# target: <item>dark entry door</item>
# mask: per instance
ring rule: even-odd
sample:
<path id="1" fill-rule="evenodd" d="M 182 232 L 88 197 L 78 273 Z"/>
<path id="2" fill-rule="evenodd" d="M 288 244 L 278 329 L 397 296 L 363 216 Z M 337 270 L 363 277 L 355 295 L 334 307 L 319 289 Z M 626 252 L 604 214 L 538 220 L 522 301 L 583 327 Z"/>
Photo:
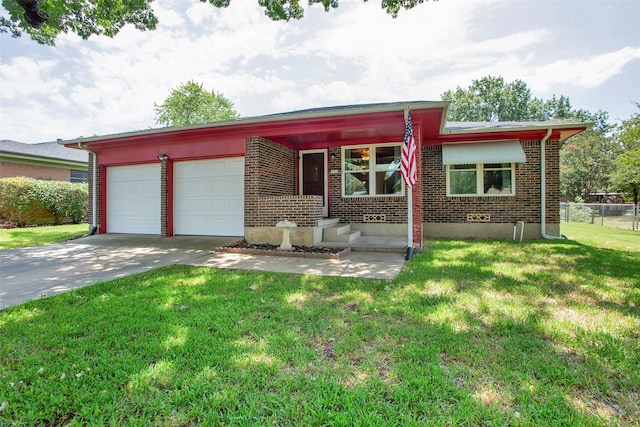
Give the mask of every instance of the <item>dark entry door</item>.
<path id="1" fill-rule="evenodd" d="M 300 174 L 301 178 L 300 193 L 303 195 L 320 195 L 323 199 L 323 216 L 328 216 L 327 189 L 328 182 L 326 168 L 326 150 L 314 150 L 312 151 L 301 151 L 301 169 Z"/>

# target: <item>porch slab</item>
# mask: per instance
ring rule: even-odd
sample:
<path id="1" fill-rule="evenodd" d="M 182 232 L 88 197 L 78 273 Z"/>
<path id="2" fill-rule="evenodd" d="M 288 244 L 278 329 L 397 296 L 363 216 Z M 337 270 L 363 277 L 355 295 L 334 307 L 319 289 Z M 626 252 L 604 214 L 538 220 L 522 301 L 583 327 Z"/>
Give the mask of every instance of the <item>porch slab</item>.
<path id="1" fill-rule="evenodd" d="M 387 236 L 362 236 L 357 239 L 350 242 L 322 242 L 316 246 L 333 247 L 351 247 L 353 252 L 381 252 L 404 253 L 406 252 L 407 244 L 407 237 Z"/>
<path id="2" fill-rule="evenodd" d="M 315 275 L 378 279 L 390 280 L 396 277 L 402 269 L 405 261 L 404 255 L 397 253 L 369 252 L 353 252 L 338 259 L 294 258 L 263 255 L 256 255 L 225 253 L 218 253 L 207 258 L 203 258 L 189 264 L 194 265 L 224 269 L 232 269 Z"/>

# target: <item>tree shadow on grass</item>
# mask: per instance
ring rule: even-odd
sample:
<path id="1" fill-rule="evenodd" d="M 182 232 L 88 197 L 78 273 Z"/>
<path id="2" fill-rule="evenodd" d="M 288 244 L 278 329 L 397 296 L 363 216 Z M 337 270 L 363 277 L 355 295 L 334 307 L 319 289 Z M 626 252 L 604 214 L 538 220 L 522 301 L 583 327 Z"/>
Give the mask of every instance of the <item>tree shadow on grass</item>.
<path id="1" fill-rule="evenodd" d="M 502 285 L 485 251 L 451 265 L 435 266 L 434 253 L 415 257 L 410 269 L 393 282 L 231 271 L 171 266 L 12 308 L 0 314 L 1 327 L 10 340 L 3 340 L 2 382 L 24 385 L 0 390 L 0 402 L 8 402 L 1 416 L 15 423 L 105 422 L 118 424 L 147 423 L 162 425 L 216 424 L 395 425 L 503 425 L 602 424 L 628 419 L 609 408 L 608 399 L 629 412 L 635 407 L 616 401 L 618 395 L 602 389 L 607 383 L 604 368 L 563 349 L 544 327 L 550 309 L 535 304 L 518 316 L 489 307 L 486 311 L 472 309 L 465 297 L 484 297 L 484 291 L 512 293 L 525 303 L 534 301 L 535 292 L 516 281 Z M 435 279 L 452 280 L 452 287 L 440 290 Z M 605 399 L 599 397 L 591 379 L 597 381 Z M 599 343 L 606 338 L 587 334 Z M 26 313 L 36 310 L 38 315 L 30 318 Z M 612 342 L 608 345 L 620 349 L 620 343 Z"/>
<path id="2" fill-rule="evenodd" d="M 591 303 L 613 308 L 626 315 L 638 316 L 640 303 L 640 255 L 631 252 L 598 248 L 573 241 L 537 241 L 521 243 L 486 240 L 470 245 L 466 242 L 441 240 L 434 242 L 420 260 L 421 265 L 411 268 L 419 273 L 424 272 L 430 278 L 455 280 L 459 291 L 480 287 L 486 290 L 488 282 L 492 289 L 518 295 L 534 297 L 545 296 L 565 298 L 572 293 L 577 299 L 576 303 L 582 303 L 585 298 Z"/>

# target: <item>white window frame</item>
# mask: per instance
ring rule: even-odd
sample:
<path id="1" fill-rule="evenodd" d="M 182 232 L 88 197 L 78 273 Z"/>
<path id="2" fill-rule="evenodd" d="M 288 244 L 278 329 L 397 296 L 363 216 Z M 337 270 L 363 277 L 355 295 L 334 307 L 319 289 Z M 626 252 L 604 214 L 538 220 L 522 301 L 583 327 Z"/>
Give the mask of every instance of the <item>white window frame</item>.
<path id="1" fill-rule="evenodd" d="M 400 194 L 375 194 L 349 195 L 345 194 L 346 186 L 346 175 L 350 173 L 356 173 L 356 171 L 346 171 L 345 166 L 345 154 L 346 150 L 349 150 L 365 148 L 369 149 L 370 156 L 369 161 L 369 188 L 376 188 L 375 182 L 376 171 L 375 164 L 376 148 L 381 147 L 399 147 L 401 150 L 402 144 L 401 142 L 396 142 L 392 143 L 368 144 L 361 145 L 343 146 L 341 149 L 341 161 L 342 198 L 356 198 L 403 197 L 405 194 L 405 184 L 403 179 L 401 177 L 401 190 Z M 400 166 L 398 165 L 398 171 L 400 171 Z"/>
<path id="2" fill-rule="evenodd" d="M 447 197 L 512 197 L 516 195 L 516 163 L 512 161 L 510 168 L 489 168 L 488 170 L 511 170 L 511 193 L 498 193 L 494 194 L 490 193 L 484 193 L 484 170 L 485 164 L 492 164 L 487 162 L 488 163 L 481 163 L 465 165 L 463 166 L 469 166 L 469 171 L 472 166 L 475 166 L 476 178 L 476 193 L 460 194 L 452 194 L 450 189 L 452 165 L 446 164 L 446 193 Z M 460 171 L 463 169 L 453 169 L 453 171 Z"/>

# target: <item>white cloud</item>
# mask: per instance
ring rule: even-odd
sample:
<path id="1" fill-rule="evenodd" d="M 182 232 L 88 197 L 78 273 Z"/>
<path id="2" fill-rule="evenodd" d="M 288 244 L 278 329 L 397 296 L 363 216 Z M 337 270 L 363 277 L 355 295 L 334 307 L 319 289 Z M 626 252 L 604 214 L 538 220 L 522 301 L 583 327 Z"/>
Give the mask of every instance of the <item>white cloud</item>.
<path id="1" fill-rule="evenodd" d="M 640 48 L 626 47 L 619 50 L 603 54 L 593 55 L 589 57 L 566 59 L 560 60 L 538 67 L 528 79 L 532 86 L 546 91 L 554 86 L 563 85 L 574 85 L 586 88 L 594 88 L 604 83 L 620 73 L 625 66 L 634 61 L 640 60 Z"/>
<path id="2" fill-rule="evenodd" d="M 59 63 L 57 60 L 34 60 L 27 57 L 22 56 L 12 58 L 7 64 L 0 64 L 0 80 L 2 80 L 2 90 L 0 93 L 0 99 L 15 100 L 25 99 L 42 94 L 57 94 L 66 86 L 65 82 L 58 78 L 54 77 L 55 70 Z"/>
<path id="3" fill-rule="evenodd" d="M 452 0 L 425 3 L 393 19 L 381 10 L 379 1 L 341 0 L 339 8 L 326 14 L 318 5 L 307 9 L 302 21 L 272 22 L 255 0 L 236 0 L 223 10 L 199 1 L 159 0 L 152 4 L 161 22 L 155 31 L 141 32 L 128 25 L 114 38 L 92 37 L 86 42 L 73 35 L 60 35 L 56 49 L 33 49 L 24 40 L 25 52 L 3 56 L 0 66 L 2 85 L 1 137 L 29 142 L 136 130 L 154 126 L 153 104 L 162 102 L 173 87 L 192 79 L 229 97 L 243 117 L 327 105 L 424 99 L 436 101 L 445 90 L 465 87 L 473 80 L 489 74 L 525 81 L 538 97 L 550 91 L 567 95 L 566 86 L 589 90 L 613 81 L 630 82 L 625 70 L 640 59 L 637 28 L 609 35 L 615 40 L 625 40 L 591 55 L 578 48 L 557 50 L 572 43 L 562 25 L 575 25 L 571 32 L 590 34 L 579 19 L 568 21 L 550 14 L 550 22 L 522 18 L 514 31 L 502 30 L 502 23 L 512 21 L 518 9 L 517 3 L 507 6 L 496 1 Z M 587 6 L 574 13 L 586 13 Z M 5 38 L 2 44 L 15 42 Z"/>

